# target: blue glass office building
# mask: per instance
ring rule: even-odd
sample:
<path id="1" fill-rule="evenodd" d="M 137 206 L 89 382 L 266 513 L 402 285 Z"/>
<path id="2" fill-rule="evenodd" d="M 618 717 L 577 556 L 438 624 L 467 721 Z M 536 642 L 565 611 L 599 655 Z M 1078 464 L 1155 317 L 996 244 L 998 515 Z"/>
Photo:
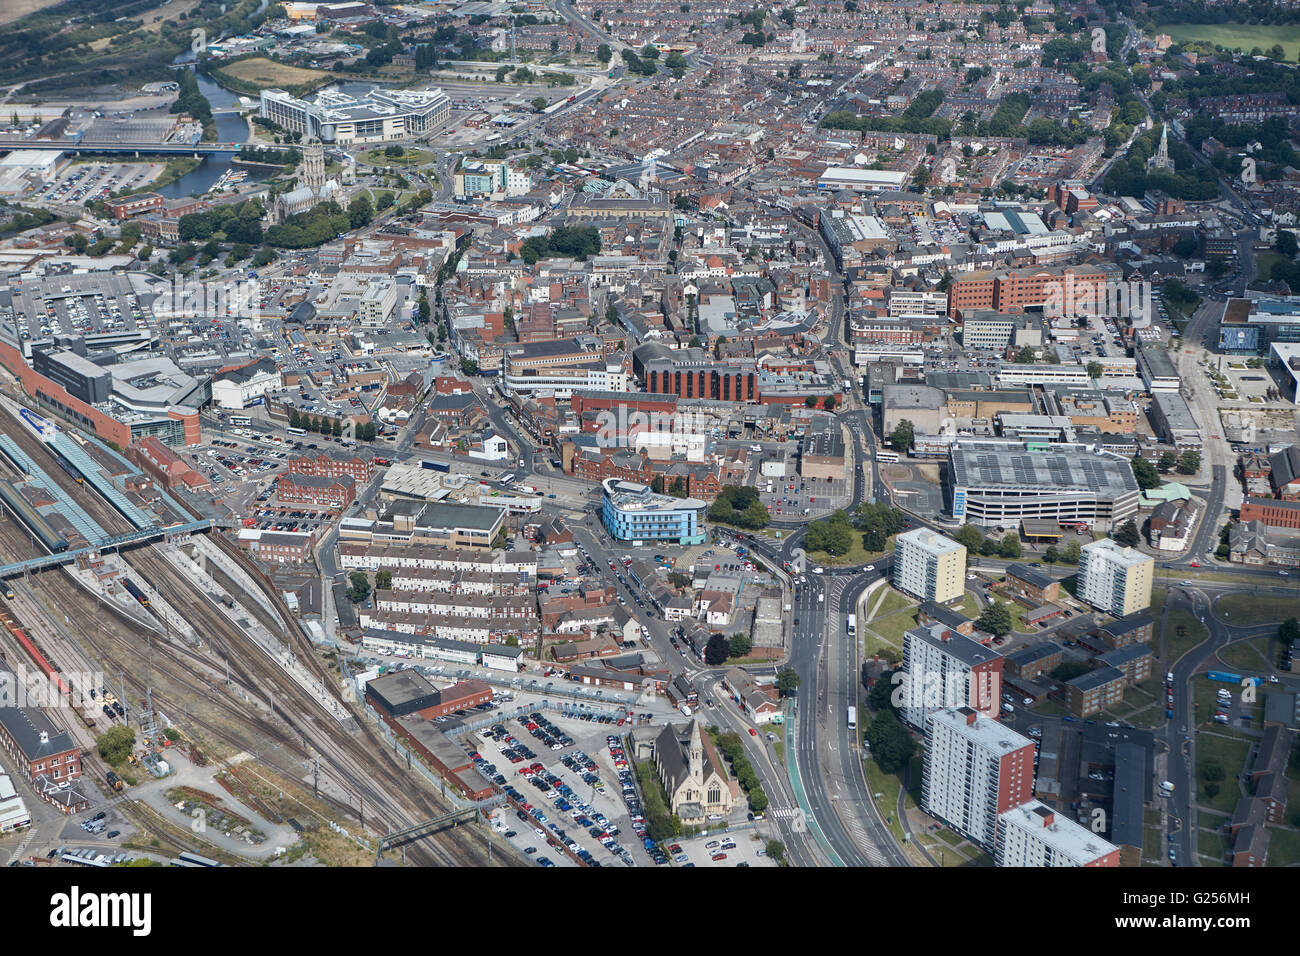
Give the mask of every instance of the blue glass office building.
<path id="1" fill-rule="evenodd" d="M 635 544 L 652 541 L 670 541 L 683 544 L 703 543 L 707 537 L 703 522 L 706 503 L 697 499 L 675 497 L 656 493 L 647 485 L 614 479 L 607 479 L 603 482 L 602 523 L 613 538 Z"/>

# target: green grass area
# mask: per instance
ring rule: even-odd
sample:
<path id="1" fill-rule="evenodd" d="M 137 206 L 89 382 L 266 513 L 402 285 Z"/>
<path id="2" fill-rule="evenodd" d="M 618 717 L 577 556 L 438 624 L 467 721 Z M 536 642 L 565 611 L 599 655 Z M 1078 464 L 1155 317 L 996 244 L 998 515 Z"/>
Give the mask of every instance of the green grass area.
<path id="1" fill-rule="evenodd" d="M 1197 831 L 1197 847 L 1200 863 L 1207 866 L 1224 865 L 1228 849 L 1228 837 L 1225 833 L 1202 830 Z"/>
<path id="2" fill-rule="evenodd" d="M 1164 842 L 1161 831 L 1157 828 L 1146 826 L 1143 832 L 1143 860 L 1158 861 L 1162 856 Z"/>
<path id="3" fill-rule="evenodd" d="M 666 794 L 652 764 L 648 762 L 635 763 L 635 773 L 644 801 L 645 815 L 652 838 L 662 830 L 667 833 L 672 833 L 671 815 L 668 808 Z"/>
<path id="4" fill-rule="evenodd" d="M 410 147 L 403 147 L 403 153 L 399 156 L 387 156 L 386 147 L 369 150 L 361 154 L 361 161 L 373 166 L 401 166 L 420 165 L 433 162 L 436 157 L 432 152 Z"/>
<path id="5" fill-rule="evenodd" d="M 1069 710 L 1063 705 L 1057 701 L 1050 699 L 1043 699 L 1034 705 L 1032 709 L 1034 713 L 1046 716 L 1053 716 L 1062 717 L 1069 714 Z"/>
<path id="6" fill-rule="evenodd" d="M 896 647 L 901 651 L 905 632 L 917 626 L 916 620 L 917 616 L 913 610 L 902 610 L 889 617 L 872 621 L 867 627 L 886 642 Z"/>
<path id="7" fill-rule="evenodd" d="M 862 631 L 864 653 L 869 656 L 876 655 L 895 663 L 901 662 L 902 656 L 902 648 L 901 641 L 897 644 L 893 644 L 878 637 L 869 631 Z"/>
<path id="8" fill-rule="evenodd" d="M 1269 847 L 1266 866 L 1294 866 L 1300 862 L 1300 833 L 1295 830 L 1278 827 L 1272 827 L 1269 832 L 1270 836 Z"/>
<path id="9" fill-rule="evenodd" d="M 891 587 L 887 587 L 883 599 L 874 594 L 869 597 L 866 603 L 868 609 L 875 607 L 876 600 L 880 600 L 879 606 L 875 611 L 871 619 L 881 618 L 908 607 L 914 607 L 915 603 L 905 595 L 895 590 Z"/>
<path id="10" fill-rule="evenodd" d="M 902 787 L 902 780 L 897 773 L 884 773 L 873 758 L 868 757 L 864 762 L 867 778 L 873 794 L 881 794 L 875 801 L 876 807 L 896 840 L 901 844 L 903 840 L 903 826 L 897 815 L 898 798 Z"/>
<path id="11" fill-rule="evenodd" d="M 961 601 L 949 606 L 954 610 L 969 618 L 973 619 L 978 617 L 980 613 L 980 608 L 975 598 L 968 593 L 963 593 Z"/>
<path id="12" fill-rule="evenodd" d="M 1300 25 L 1276 25 L 1220 23 L 1216 24 L 1160 24 L 1153 33 L 1165 33 L 1177 42 L 1198 42 L 1243 51 L 1248 53 L 1257 47 L 1266 52 L 1275 44 L 1283 45 L 1287 61 L 1295 62 L 1300 56 Z"/>
<path id="13" fill-rule="evenodd" d="M 1219 733 L 1201 732 L 1196 738 L 1197 788 L 1197 801 L 1200 805 L 1226 813 L 1231 813 L 1240 797 L 1237 776 L 1242 770 L 1251 746 L 1250 742 L 1243 738 Z M 1224 769 L 1224 780 L 1217 781 L 1219 789 L 1217 794 L 1211 796 L 1206 793 L 1204 781 L 1201 776 L 1203 768 L 1216 763 Z"/>
<path id="14" fill-rule="evenodd" d="M 852 537 L 852 545 L 850 551 L 844 555 L 836 557 L 825 552 L 807 551 L 807 561 L 809 565 L 821 565 L 852 566 L 873 563 L 894 550 L 894 535 L 888 539 L 885 550 L 881 551 L 866 551 L 863 547 L 863 533 L 854 530 Z"/>
<path id="15" fill-rule="evenodd" d="M 1245 627 L 1280 622 L 1290 617 L 1300 616 L 1300 600 L 1294 597 L 1282 597 L 1254 594 L 1229 594 L 1217 601 L 1215 605 L 1215 614 L 1234 626 Z"/>
<path id="16" fill-rule="evenodd" d="M 1231 667 L 1248 671 L 1257 671 L 1269 669 L 1268 647 L 1269 639 L 1261 637 L 1232 643 L 1218 652 L 1219 658 L 1226 664 Z"/>
<path id="17" fill-rule="evenodd" d="M 1193 613 L 1184 608 L 1176 608 L 1168 613 L 1163 636 L 1166 659 L 1171 663 L 1182 657 L 1187 651 L 1203 642 L 1208 634 L 1206 628 Z"/>

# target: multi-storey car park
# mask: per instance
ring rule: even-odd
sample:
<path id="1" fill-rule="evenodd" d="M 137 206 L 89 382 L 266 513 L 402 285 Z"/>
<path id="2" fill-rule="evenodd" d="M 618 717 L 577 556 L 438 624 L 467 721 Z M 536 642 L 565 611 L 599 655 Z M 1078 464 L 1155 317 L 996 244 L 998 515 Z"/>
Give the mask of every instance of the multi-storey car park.
<path id="1" fill-rule="evenodd" d="M 1130 464 L 1124 457 L 1089 445 L 965 439 L 953 443 L 949 450 L 948 504 L 953 517 L 982 526 L 1013 526 L 1028 518 L 1070 523 L 1084 523 L 1097 530 L 1108 531 L 1136 515 L 1140 492 Z"/>

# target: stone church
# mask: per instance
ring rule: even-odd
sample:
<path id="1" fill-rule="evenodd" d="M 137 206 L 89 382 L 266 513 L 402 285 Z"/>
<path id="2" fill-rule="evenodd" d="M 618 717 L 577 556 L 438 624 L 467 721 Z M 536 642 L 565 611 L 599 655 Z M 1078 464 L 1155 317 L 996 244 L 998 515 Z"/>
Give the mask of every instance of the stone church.
<path id="1" fill-rule="evenodd" d="M 281 194 L 274 199 L 268 214 L 270 224 L 282 224 L 291 216 L 308 211 L 323 202 L 334 200 L 345 212 L 349 204 L 349 194 L 341 177 L 326 177 L 324 150 L 320 142 L 309 142 L 302 148 L 302 159 L 297 171 L 297 185 L 293 190 Z"/>
<path id="2" fill-rule="evenodd" d="M 697 721 L 693 720 L 684 729 L 668 725 L 664 726 L 653 742 L 653 759 L 655 768 L 667 794 L 671 811 L 686 825 L 704 824 L 710 814 L 730 815 L 739 798 L 739 787 L 735 781 L 728 779 L 723 762 L 707 735 L 703 734 Z"/>

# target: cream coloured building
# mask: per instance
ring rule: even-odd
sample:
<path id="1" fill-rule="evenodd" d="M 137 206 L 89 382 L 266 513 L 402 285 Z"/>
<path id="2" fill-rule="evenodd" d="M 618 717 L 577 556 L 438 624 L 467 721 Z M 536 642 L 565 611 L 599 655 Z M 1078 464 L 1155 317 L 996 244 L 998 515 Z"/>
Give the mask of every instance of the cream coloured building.
<path id="1" fill-rule="evenodd" d="M 943 603 L 960 598 L 964 591 L 967 550 L 965 546 L 927 528 L 919 528 L 898 535 L 895 542 L 892 583 L 896 589 L 922 599 Z"/>

